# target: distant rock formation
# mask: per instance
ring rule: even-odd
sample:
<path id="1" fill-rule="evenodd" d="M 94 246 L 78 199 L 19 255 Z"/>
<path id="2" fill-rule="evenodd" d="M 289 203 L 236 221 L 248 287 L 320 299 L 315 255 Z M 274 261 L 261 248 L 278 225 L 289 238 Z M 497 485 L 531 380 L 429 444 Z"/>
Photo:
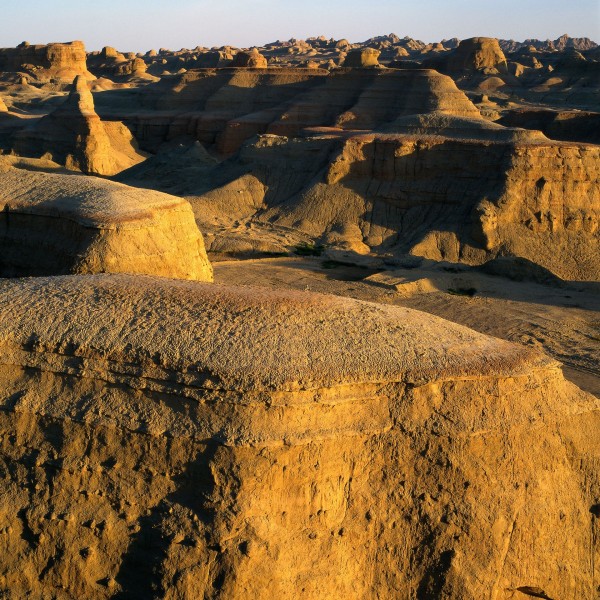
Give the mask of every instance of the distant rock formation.
<path id="1" fill-rule="evenodd" d="M 137 189 L 103 180 L 75 175 L 50 174 L 10 168 L 0 173 L 0 277 L 53 275 L 73 273 L 117 273 L 122 272 L 157 275 L 167 277 L 212 281 L 212 269 L 206 255 L 202 236 L 195 223 L 190 206 L 185 200 L 157 192 Z"/>
<path id="2" fill-rule="evenodd" d="M 432 70 L 338 69 L 329 73 L 322 69 L 282 69 L 277 71 L 277 85 L 273 85 L 272 73 L 245 69 L 190 72 L 141 93 L 145 109 L 127 121 L 143 149 L 153 152 L 163 142 L 183 134 L 191 135 L 207 146 L 215 146 L 220 153 L 227 155 L 237 151 L 244 141 L 257 134 L 268 133 L 293 137 L 310 127 L 333 127 L 366 129 L 385 126 L 401 116 L 439 111 L 458 116 L 480 118 L 479 111 L 451 79 Z M 154 107 L 169 113 L 155 116 L 146 109 Z"/>
<path id="3" fill-rule="evenodd" d="M 87 60 L 89 68 L 97 77 L 115 78 L 124 78 L 131 80 L 136 78 L 150 81 L 158 79 L 146 74 L 148 66 L 143 58 L 135 56 L 126 56 L 115 49 L 111 47 L 106 47 L 100 52 L 89 54 Z"/>
<path id="4" fill-rule="evenodd" d="M 366 68 L 379 67 L 378 57 L 380 56 L 381 52 L 373 48 L 362 48 L 358 49 L 353 49 L 349 51 L 342 66 L 350 68 Z"/>
<path id="5" fill-rule="evenodd" d="M 503 73 L 507 73 L 507 60 L 499 45 L 498 40 L 494 38 L 475 37 L 461 41 L 456 49 L 451 51 L 448 55 L 438 59 L 435 58 L 426 60 L 423 65 L 434 68 L 439 67 L 445 72 L 454 74 L 472 71 L 493 71 Z"/>
<path id="6" fill-rule="evenodd" d="M 267 68 L 268 64 L 267 59 L 256 49 L 248 52 L 244 51 L 241 51 L 236 54 L 231 65 L 232 67 L 255 68 Z"/>
<path id="7" fill-rule="evenodd" d="M 24 42 L 16 48 L 8 48 L 0 49 L 0 72 L 5 76 L 24 74 L 39 82 L 43 83 L 55 80 L 65 83 L 72 82 L 75 77 L 81 76 L 87 79 L 94 79 L 93 75 L 88 71 L 86 61 L 86 51 L 83 42 L 79 41 L 65 43 L 56 43 L 45 45 L 34 45 Z"/>
<path id="8" fill-rule="evenodd" d="M 14 151 L 21 156 L 39 157 L 46 156 L 68 168 L 96 175 L 113 175 L 143 160 L 143 156 L 138 153 L 129 130 L 120 122 L 103 123 L 95 112 L 93 97 L 86 80 L 83 76 L 78 76 L 66 101 L 54 111 L 26 129 L 19 131 L 15 138 Z"/>
<path id="9" fill-rule="evenodd" d="M 270 600 L 274 598 L 444 598 L 509 600 L 517 589 L 566 600 L 594 597 L 598 579 L 591 556 L 599 556 L 597 528 L 600 460 L 598 456 L 599 401 L 564 380 L 558 364 L 530 348 L 495 339 L 419 311 L 306 292 L 283 292 L 123 275 L 92 275 L 3 281 L 0 287 L 0 428 L 3 467 L 0 471 L 1 591 L 18 598 L 47 596 L 163 598 L 213 598 Z"/>

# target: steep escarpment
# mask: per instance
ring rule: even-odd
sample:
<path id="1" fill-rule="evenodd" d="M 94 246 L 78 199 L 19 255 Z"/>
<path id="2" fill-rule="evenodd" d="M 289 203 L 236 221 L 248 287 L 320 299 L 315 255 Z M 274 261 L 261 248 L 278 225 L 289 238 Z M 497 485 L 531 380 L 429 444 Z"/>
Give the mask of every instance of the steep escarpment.
<path id="1" fill-rule="evenodd" d="M 198 219 L 212 209 L 223 213 L 230 199 L 236 205 L 245 201 L 245 218 L 300 230 L 322 241 L 358 251 L 411 253 L 429 258 L 478 264 L 502 254 L 516 255 L 538 263 L 562 278 L 593 280 L 600 276 L 599 247 L 600 173 L 598 169 L 600 148 L 592 145 L 551 142 L 536 132 L 481 125 L 478 121 L 432 117 L 399 119 L 392 126 L 404 134 L 343 134 L 323 130 L 304 140 L 267 136 L 242 150 L 235 169 L 230 163 L 217 168 L 210 189 L 190 198 Z"/>
<path id="2" fill-rule="evenodd" d="M 15 134 L 12 151 L 16 154 L 36 158 L 47 157 L 71 169 L 94 175 L 113 175 L 142 161 L 144 156 L 139 153 L 129 130 L 120 122 L 103 123 L 95 112 L 93 97 L 84 77 L 77 76 L 67 99 L 55 110 Z"/>
<path id="3" fill-rule="evenodd" d="M 0 586 L 7 597 L 48 594 L 94 598 L 120 597 L 337 598 L 512 598 L 518 589 L 533 588 L 567 600 L 590 596 L 598 583 L 593 566 L 600 552 L 594 531 L 600 488 L 597 474 L 600 458 L 590 433 L 598 424 L 598 402 L 564 381 L 556 364 L 531 350 L 485 336 L 416 311 L 299 292 L 281 292 L 116 275 L 4 281 L 0 283 L 0 420 L 1 436 Z"/>
<path id="4" fill-rule="evenodd" d="M 3 78 L 17 78 L 25 74 L 40 83 L 46 83 L 53 79 L 67 83 L 72 81 L 75 77 L 80 75 L 88 79 L 94 79 L 93 75 L 87 70 L 85 45 L 80 41 L 65 43 L 54 43 L 46 45 L 34 45 L 24 42 L 15 48 L 0 48 L 0 68 Z"/>
<path id="5" fill-rule="evenodd" d="M 82 176 L 39 173 L 10 168 L 0 173 L 0 277 L 79 273 L 118 272 L 141 273 L 208 281 L 212 281 L 212 269 L 206 255 L 202 236 L 196 225 L 189 205 L 185 200 L 157 192 L 142 191 L 119 184 Z"/>

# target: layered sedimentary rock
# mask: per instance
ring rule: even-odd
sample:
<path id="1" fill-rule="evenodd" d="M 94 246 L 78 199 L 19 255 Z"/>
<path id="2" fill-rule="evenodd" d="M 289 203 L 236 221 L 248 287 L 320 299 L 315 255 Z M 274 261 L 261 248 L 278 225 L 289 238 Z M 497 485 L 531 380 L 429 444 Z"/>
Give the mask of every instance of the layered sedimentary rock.
<path id="1" fill-rule="evenodd" d="M 67 43 L 56 43 L 45 45 L 31 45 L 26 42 L 22 43 L 16 48 L 6 48 L 0 49 L 0 72 L 5 76 L 25 74 L 42 83 L 52 80 L 58 80 L 68 84 L 77 76 L 82 76 L 88 79 L 94 79 L 93 75 L 88 71 L 86 63 L 86 51 L 83 42 L 75 41 Z"/>
<path id="2" fill-rule="evenodd" d="M 244 141 L 259 133 L 270 133 L 291 136 L 299 135 L 307 127 L 334 126 L 350 129 L 368 129 L 380 127 L 401 116 L 439 111 L 458 116 L 479 117 L 478 110 L 448 77 L 431 70 L 404 71 L 379 69 L 341 69 L 331 74 L 319 69 L 274 70 L 269 72 L 240 69 L 189 72 L 173 82 L 145 89 L 142 95 L 145 110 L 126 119 L 142 148 L 155 149 L 161 142 L 186 134 L 208 145 L 215 145 L 219 152 L 226 155 L 235 152 Z"/>
<path id="3" fill-rule="evenodd" d="M 600 458 L 593 434 L 599 424 L 598 401 L 564 381 L 557 365 L 536 353 L 415 311 L 300 292 L 279 292 L 110 274 L 0 282 L 0 414 L 1 452 L 0 537 L 1 589 L 5 596 L 224 598 L 447 598 L 508 600 L 533 589 L 547 597 L 568 600 L 591 597 L 597 587 L 599 474 Z"/>
<path id="4" fill-rule="evenodd" d="M 73 273 L 128 272 L 207 281 L 212 281 L 212 269 L 206 255 L 202 236 L 195 223 L 190 206 L 185 200 L 157 192 L 139 190 L 123 185 L 89 177 L 31 172 L 11 168 L 0 174 L 0 277 L 62 274 Z"/>
<path id="5" fill-rule="evenodd" d="M 102 122 L 94 109 L 94 101 L 85 78 L 79 75 L 75 80 L 71 91 L 65 102 L 52 112 L 30 126 L 18 132 L 15 137 L 14 152 L 19 155 L 31 157 L 47 157 L 72 169 L 95 175 L 113 175 L 143 160 L 143 155 L 139 154 L 132 136 L 128 129 L 121 122 Z"/>
<path id="6" fill-rule="evenodd" d="M 480 264 L 499 255 L 508 254 L 530 259 L 564 279 L 597 280 L 600 276 L 600 170 L 600 147 L 592 145 L 551 142 L 538 132 L 514 130 L 467 119 L 431 114 L 427 117 L 400 118 L 390 126 L 402 134 L 340 134 L 328 129 L 302 140 L 267 135 L 243 149 L 236 161 L 217 167 L 207 189 L 187 190 L 198 219 L 216 212 L 223 215 L 230 209 L 235 213 L 234 219 L 244 218 L 300 230 L 326 243 L 361 251 L 412 253 L 426 258 Z"/>

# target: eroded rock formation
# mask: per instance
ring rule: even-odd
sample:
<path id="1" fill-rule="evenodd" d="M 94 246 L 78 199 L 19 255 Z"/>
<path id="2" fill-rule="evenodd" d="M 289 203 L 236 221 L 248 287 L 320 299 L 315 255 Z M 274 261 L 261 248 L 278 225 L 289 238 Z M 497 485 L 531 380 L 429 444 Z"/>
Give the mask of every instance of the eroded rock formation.
<path id="1" fill-rule="evenodd" d="M 540 589 L 550 598 L 574 599 L 593 596 L 599 548 L 596 534 L 600 459 L 594 433 L 599 425 L 598 401 L 565 382 L 556 364 L 534 351 L 482 335 L 416 311 L 299 292 L 281 292 L 114 275 L 3 281 L 0 285 L 0 430 L 2 435 L 1 588 L 12 597 L 53 593 L 90 598 L 116 597 L 339 598 L 513 598 L 518 588 Z"/>
<path id="2" fill-rule="evenodd" d="M 354 49 L 349 51 L 342 66 L 350 68 L 370 68 L 379 66 L 378 57 L 380 56 L 381 52 L 373 48 L 363 48 L 359 49 Z"/>
<path id="3" fill-rule="evenodd" d="M 83 42 L 79 41 L 65 43 L 56 43 L 45 45 L 34 45 L 24 42 L 16 48 L 6 48 L 0 49 L 0 72 L 7 76 L 17 77 L 21 74 L 25 74 L 42 83 L 47 82 L 52 79 L 59 80 L 65 83 L 71 82 L 77 76 L 82 76 L 88 79 L 94 79 L 93 75 L 88 71 L 86 63 L 86 51 Z"/>
<path id="4" fill-rule="evenodd" d="M 236 54 L 231 65 L 232 67 L 253 68 L 266 68 L 268 64 L 267 60 L 256 48 L 251 51 L 245 52 L 246 51 L 241 51 Z"/>
<path id="5" fill-rule="evenodd" d="M 121 122 L 102 122 L 94 109 L 94 102 L 85 77 L 78 76 L 67 99 L 58 108 L 29 127 L 18 132 L 15 137 L 14 152 L 22 156 L 37 157 L 47 157 L 71 169 L 94 175 L 113 175 L 143 160 L 143 155 L 139 154 L 132 136 L 128 129 Z"/>
<path id="6" fill-rule="evenodd" d="M 139 190 L 115 183 L 81 176 L 39 173 L 10 168 L 0 174 L 0 277 L 82 273 L 123 272 L 149 274 L 178 278 L 212 281 L 212 269 L 206 255 L 202 236 L 196 225 L 189 205 L 185 200 L 157 192 Z"/>

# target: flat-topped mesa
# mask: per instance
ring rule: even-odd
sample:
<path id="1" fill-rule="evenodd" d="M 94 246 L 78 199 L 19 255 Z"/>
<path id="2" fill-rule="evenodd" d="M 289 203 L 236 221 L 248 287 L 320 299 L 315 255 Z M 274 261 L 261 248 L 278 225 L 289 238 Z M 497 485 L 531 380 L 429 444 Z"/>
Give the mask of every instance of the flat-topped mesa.
<path id="1" fill-rule="evenodd" d="M 2 537 L 0 588 L 20 597 L 55 591 L 92 599 L 125 596 L 212 597 L 215 588 L 232 600 L 304 597 L 314 599 L 407 597 L 418 588 L 424 597 L 511 598 L 509 591 L 525 584 L 540 585 L 549 596 L 571 600 L 591 595 L 595 579 L 588 552 L 597 550 L 588 512 L 599 490 L 592 430 L 597 424 L 598 402 L 565 382 L 555 363 L 531 349 L 494 339 L 419 311 L 303 292 L 231 287 L 127 275 L 92 275 L 0 281 L 0 431 L 5 469 L 0 470 L 0 527 L 12 526 L 12 535 Z M 543 452 L 531 452 L 532 438 Z"/>
<path id="2" fill-rule="evenodd" d="M 15 135 L 13 150 L 18 155 L 37 158 L 49 155 L 54 161 L 71 169 L 94 175 L 113 175 L 142 161 L 144 156 L 139 154 L 132 135 L 121 122 L 111 122 L 103 123 L 95 111 L 93 97 L 85 77 L 79 75 L 75 79 L 68 97 L 65 102 L 51 113 Z"/>
<path id="3" fill-rule="evenodd" d="M 250 51 L 239 51 L 235 56 L 231 65 L 233 67 L 262 69 L 268 67 L 268 60 L 255 48 Z"/>
<path id="4" fill-rule="evenodd" d="M 0 174 L 0 277 L 78 273 L 125 272 L 158 275 L 168 277 L 212 281 L 212 268 L 207 258 L 202 235 L 196 226 L 190 206 L 185 200 L 157 192 L 138 189 L 90 177 L 32 172 L 10 168 Z"/>
<path id="5" fill-rule="evenodd" d="M 357 49 L 353 49 L 349 51 L 345 58 L 342 66 L 346 68 L 375 68 L 380 66 L 378 59 L 381 53 L 379 50 L 372 48 L 361 48 Z"/>
<path id="6" fill-rule="evenodd" d="M 56 80 L 66 83 L 73 81 L 74 77 L 80 75 L 90 80 L 95 78 L 88 70 L 86 63 L 86 51 L 83 42 L 79 41 L 65 43 L 54 43 L 46 45 L 31 45 L 26 42 L 22 43 L 16 48 L 6 48 L 0 49 L 0 72 L 7 76 L 25 73 L 34 80 L 41 83 L 45 83 L 51 80 Z"/>

